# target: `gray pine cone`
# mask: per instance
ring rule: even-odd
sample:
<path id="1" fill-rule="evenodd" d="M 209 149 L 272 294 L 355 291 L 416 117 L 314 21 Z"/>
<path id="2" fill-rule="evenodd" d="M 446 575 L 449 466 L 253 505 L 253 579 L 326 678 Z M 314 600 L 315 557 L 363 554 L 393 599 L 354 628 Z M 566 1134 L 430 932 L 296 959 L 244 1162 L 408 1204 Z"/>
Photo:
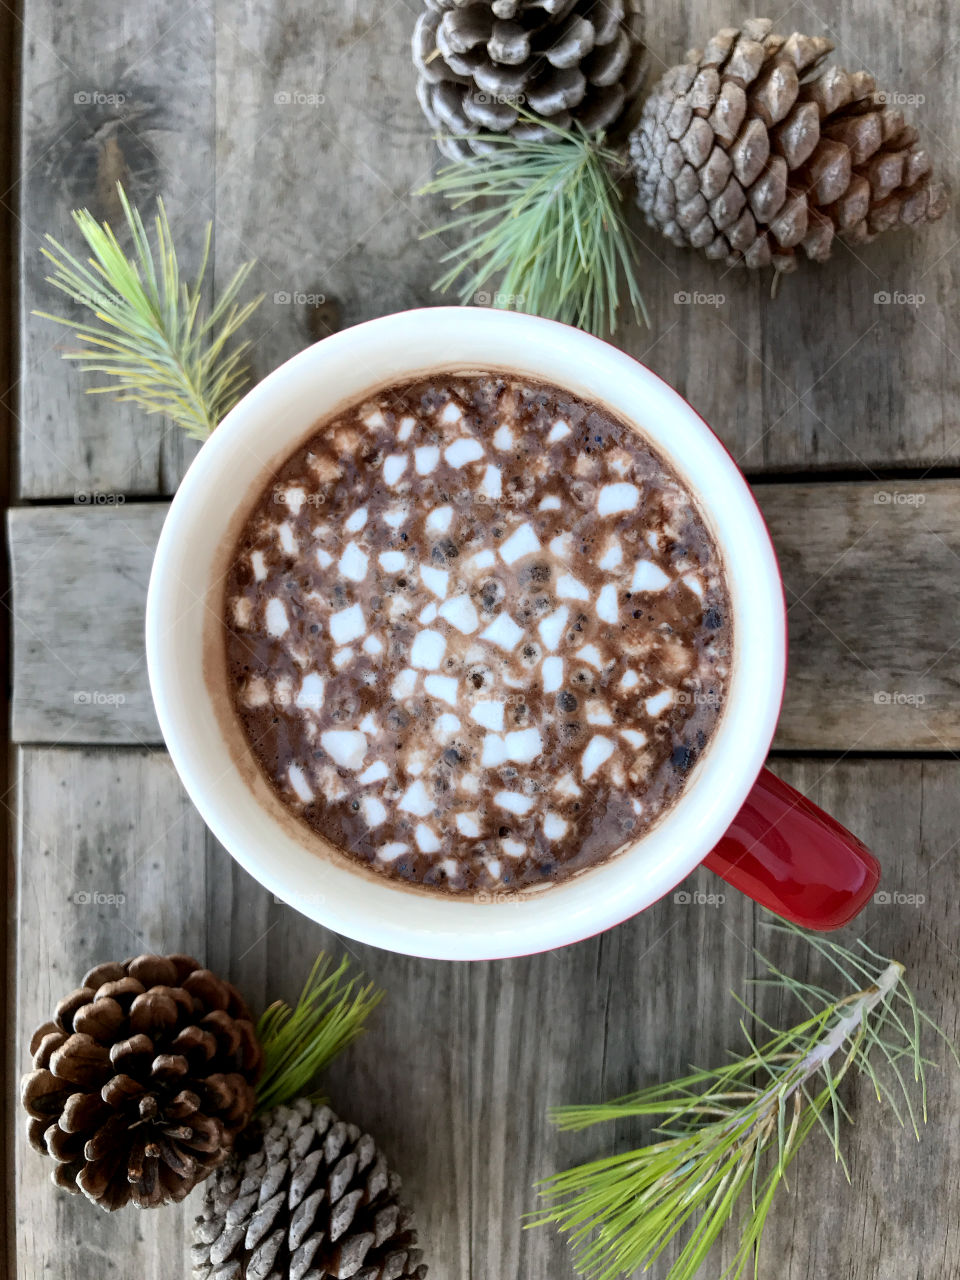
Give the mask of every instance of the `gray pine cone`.
<path id="1" fill-rule="evenodd" d="M 328 1107 L 315 1105 L 302 1098 L 268 1112 L 262 1120 L 259 1143 L 245 1155 L 240 1152 L 207 1182 L 203 1214 L 194 1221 L 192 1258 L 194 1280 L 425 1280 L 427 1269 L 421 1262 L 409 1213 L 398 1204 L 399 1178 L 390 1172 L 372 1137 L 339 1120 Z"/>
<path id="2" fill-rule="evenodd" d="M 733 265 L 794 270 L 800 252 L 816 262 L 827 259 L 836 236 L 852 244 L 868 242 L 885 230 L 937 220 L 947 210 L 944 186 L 932 178 L 930 157 L 900 111 L 888 105 L 869 73 L 820 64 L 834 45 L 822 36 L 776 35 L 769 20 L 755 19 L 717 33 L 702 50 L 689 51 L 685 63 L 669 69 L 651 90 L 629 145 L 638 187 L 638 203 L 649 222 L 679 246 L 703 249 L 708 257 Z"/>
<path id="3" fill-rule="evenodd" d="M 418 72 L 417 94 L 426 117 L 441 136 L 437 146 L 450 159 L 468 158 L 484 149 L 481 141 L 448 135 L 475 135 L 482 130 L 536 139 L 546 135 L 546 129 L 519 119 L 519 107 L 562 128 L 576 121 L 590 132 L 609 129 L 619 121 L 639 88 L 645 66 L 640 32 L 640 0 L 426 0 L 427 7 L 418 20 L 413 37 L 413 59 Z"/>

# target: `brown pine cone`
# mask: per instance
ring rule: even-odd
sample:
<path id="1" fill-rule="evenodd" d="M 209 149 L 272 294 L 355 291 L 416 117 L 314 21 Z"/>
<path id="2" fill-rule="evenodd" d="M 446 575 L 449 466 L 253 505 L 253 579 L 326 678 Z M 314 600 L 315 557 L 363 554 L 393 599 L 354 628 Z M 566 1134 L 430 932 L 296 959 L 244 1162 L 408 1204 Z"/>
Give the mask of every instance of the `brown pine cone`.
<path id="1" fill-rule="evenodd" d="M 870 241 L 885 230 L 937 220 L 948 208 L 944 186 L 932 178 L 930 158 L 899 110 L 886 105 L 870 74 L 820 64 L 834 46 L 828 39 L 795 33 L 786 38 L 772 33 L 769 20 L 754 19 L 719 32 L 703 49 L 689 52 L 685 63 L 668 70 L 649 94 L 629 146 L 638 186 L 638 202 L 648 221 L 677 245 L 703 249 L 708 257 L 751 267 L 773 266 L 781 272 L 794 270 L 800 251 L 816 262 L 828 258 L 835 235 L 852 244 Z"/>
<path id="2" fill-rule="evenodd" d="M 300 1098 L 288 1106 L 278 1106 L 264 1116 L 258 1142 L 252 1129 L 241 1145 L 254 1144 L 245 1156 L 239 1149 L 206 1185 L 204 1213 L 195 1220 L 192 1256 L 194 1280 L 424 1280 L 426 1273 L 408 1212 L 398 1203 L 399 1182 L 370 1136 L 339 1120 L 329 1109 Z"/>
<path id="3" fill-rule="evenodd" d="M 413 37 L 413 57 L 418 73 L 417 94 L 425 115 L 440 135 L 437 146 L 450 159 L 467 158 L 484 149 L 484 143 L 466 136 L 485 131 L 538 139 L 548 136 L 547 129 L 520 118 L 520 107 L 564 129 L 576 121 L 590 133 L 611 128 L 622 116 L 639 88 L 644 68 L 644 51 L 640 35 L 640 0 L 427 0 L 427 7 L 418 20 Z"/>
<path id="4" fill-rule="evenodd" d="M 261 1052 L 249 1010 L 237 990 L 189 957 L 148 955 L 94 967 L 78 989 L 59 1002 L 54 1019 L 38 1028 L 30 1044 L 34 1069 L 22 1078 L 20 1097 L 29 1116 L 28 1135 L 33 1148 L 55 1159 L 54 1183 L 72 1192 L 80 1191 L 107 1211 L 131 1202 L 142 1208 L 182 1199 L 228 1155 L 236 1135 L 248 1124 L 255 1106 L 254 1086 L 260 1070 Z"/>

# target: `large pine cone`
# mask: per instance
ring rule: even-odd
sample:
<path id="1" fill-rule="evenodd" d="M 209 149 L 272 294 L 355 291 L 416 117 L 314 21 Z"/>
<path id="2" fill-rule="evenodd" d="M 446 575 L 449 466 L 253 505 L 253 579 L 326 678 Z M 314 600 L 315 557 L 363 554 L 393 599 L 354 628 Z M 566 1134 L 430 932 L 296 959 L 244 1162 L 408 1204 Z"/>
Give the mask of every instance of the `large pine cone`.
<path id="1" fill-rule="evenodd" d="M 866 242 L 890 228 L 936 220 L 947 210 L 944 186 L 932 180 L 930 159 L 900 111 L 886 105 L 870 74 L 820 64 L 834 46 L 828 39 L 795 33 L 786 38 L 772 33 L 770 21 L 755 19 L 719 32 L 702 51 L 691 50 L 685 63 L 668 70 L 650 93 L 629 145 L 638 183 L 638 202 L 646 218 L 677 245 L 703 249 L 710 258 L 751 267 L 774 266 L 779 272 L 795 269 L 799 249 L 811 260 L 825 261 L 836 235 L 853 244 Z"/>
<path id="2" fill-rule="evenodd" d="M 59 1002 L 54 1019 L 38 1028 L 30 1044 L 34 1069 L 23 1077 L 21 1091 L 32 1146 L 57 1160 L 53 1181 L 71 1192 L 79 1191 L 108 1211 L 132 1201 L 141 1208 L 181 1200 L 229 1153 L 236 1135 L 250 1121 L 255 1105 L 254 1085 L 260 1070 L 261 1052 L 248 1008 L 236 989 L 185 955 L 142 955 L 129 961 L 99 965 L 86 974 L 80 987 Z"/>
<path id="3" fill-rule="evenodd" d="M 417 21 L 413 39 L 413 58 L 418 71 L 417 95 L 430 124 L 439 132 L 438 147 L 451 159 L 467 158 L 485 148 L 481 141 L 455 136 L 487 131 L 537 139 L 547 135 L 548 130 L 519 118 L 519 107 L 564 128 L 577 120 L 589 133 L 612 127 L 621 117 L 639 87 L 643 72 L 643 48 L 640 35 L 639 0 L 427 0 L 427 8 Z"/>
<path id="4" fill-rule="evenodd" d="M 264 1117 L 261 1143 L 243 1159 L 239 1152 L 213 1176 L 206 1189 L 204 1213 L 195 1220 L 193 1258 L 195 1280 L 424 1280 L 427 1274 L 407 1212 L 398 1204 L 399 1178 L 389 1171 L 371 1136 L 338 1120 L 329 1109 L 300 1098 L 289 1106 L 278 1106 Z"/>

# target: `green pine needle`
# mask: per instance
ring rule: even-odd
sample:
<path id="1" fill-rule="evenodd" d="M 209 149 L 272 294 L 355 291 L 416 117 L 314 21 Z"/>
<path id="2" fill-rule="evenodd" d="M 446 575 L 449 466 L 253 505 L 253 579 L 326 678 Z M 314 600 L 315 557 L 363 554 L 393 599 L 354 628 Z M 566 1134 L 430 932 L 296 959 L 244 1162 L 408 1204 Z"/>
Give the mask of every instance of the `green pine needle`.
<path id="1" fill-rule="evenodd" d="M 257 1032 L 264 1054 L 263 1070 L 256 1089 L 258 1114 L 307 1093 L 319 1072 L 363 1032 L 366 1019 L 379 1003 L 384 993 L 370 984 L 361 987 L 357 978 L 345 979 L 350 964 L 345 958 L 334 971 L 330 958 L 320 953 L 293 1009 L 283 1001 L 277 1001 L 266 1009 L 258 1021 Z"/>
<path id="2" fill-rule="evenodd" d="M 250 343 L 228 344 L 262 300 L 262 296 L 242 305 L 236 301 L 254 263 L 248 262 L 238 269 L 207 315 L 201 309 L 201 295 L 211 247 L 212 224 L 207 224 L 200 267 L 192 287 L 182 280 L 164 204 L 158 198 L 155 222 L 156 255 L 151 246 L 141 217 L 118 182 L 117 189 L 133 244 L 132 256 L 125 255 L 110 224 L 99 224 L 86 209 L 73 211 L 73 220 L 93 255 L 83 263 L 49 235 L 43 253 L 55 269 L 47 281 L 93 313 L 96 322 L 75 320 L 39 311 L 34 314 L 71 328 L 85 348 L 64 353 L 64 358 L 77 361 L 83 372 L 107 374 L 111 383 L 87 389 L 95 393 L 112 392 L 119 401 L 135 402 L 149 414 L 163 413 L 197 439 L 204 439 L 239 398 L 248 374 L 241 361 Z"/>
<path id="3" fill-rule="evenodd" d="M 551 135 L 540 141 L 499 134 L 479 135 L 486 148 L 483 154 L 446 166 L 418 194 L 442 194 L 460 214 L 427 235 L 463 230 L 466 240 L 439 260 L 453 265 L 433 286 L 443 292 L 457 285 L 461 303 L 478 302 L 531 313 L 575 325 L 600 336 L 615 332 L 622 280 L 635 317 L 649 323 L 637 281 L 632 237 L 624 217 L 615 176 L 622 158 L 579 126 L 566 130 L 537 119 Z"/>
<path id="4" fill-rule="evenodd" d="M 760 981 L 794 996 L 810 1016 L 787 1030 L 778 1032 L 740 1001 L 754 1022 L 772 1035 L 759 1045 L 740 1021 L 750 1050 L 717 1070 L 697 1070 L 682 1079 L 652 1087 L 607 1104 L 555 1108 L 550 1115 L 562 1130 L 579 1130 L 598 1123 L 639 1116 L 659 1117 L 657 1143 L 587 1163 L 543 1180 L 537 1187 L 547 1207 L 532 1215 L 528 1227 L 551 1223 L 569 1236 L 577 1270 L 593 1280 L 613 1280 L 647 1267 L 679 1232 L 689 1227 L 683 1246 L 667 1274 L 667 1280 L 693 1280 L 744 1194 L 748 1205 L 736 1254 L 720 1279 L 740 1277 L 749 1267 L 758 1278 L 760 1241 L 773 1201 L 805 1139 L 817 1128 L 824 1131 L 838 1161 L 849 1178 L 841 1147 L 840 1117 L 850 1118 L 837 1091 L 851 1068 L 868 1077 L 879 1101 L 887 1101 L 901 1125 L 907 1121 L 918 1139 L 920 1122 L 926 1122 L 926 1068 L 933 1064 L 921 1053 L 921 1032 L 931 1030 L 945 1041 L 959 1066 L 957 1051 L 941 1030 L 921 1011 L 903 978 L 904 966 L 880 957 L 861 941 L 852 950 L 780 922 L 770 927 L 804 938 L 841 974 L 852 991 L 840 997 L 786 975 L 757 953 L 771 976 Z"/>

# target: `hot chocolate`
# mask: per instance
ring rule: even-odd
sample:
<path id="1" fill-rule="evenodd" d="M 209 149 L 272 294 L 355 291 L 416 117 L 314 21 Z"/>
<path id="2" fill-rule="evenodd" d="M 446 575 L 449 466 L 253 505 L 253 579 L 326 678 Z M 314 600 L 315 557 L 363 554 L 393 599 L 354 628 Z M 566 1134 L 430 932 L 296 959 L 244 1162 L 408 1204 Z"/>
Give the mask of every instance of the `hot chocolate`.
<path id="1" fill-rule="evenodd" d="M 720 714 L 731 659 L 730 607 L 719 554 L 691 495 L 666 461 L 634 430 L 599 407 L 559 389 L 507 376 L 442 375 L 388 389 L 327 421 L 276 473 L 246 521 L 224 589 L 227 667 L 240 723 L 261 770 L 284 804 L 341 851 L 392 878 L 453 893 L 543 885 L 603 860 L 652 825 L 680 793 Z"/>

